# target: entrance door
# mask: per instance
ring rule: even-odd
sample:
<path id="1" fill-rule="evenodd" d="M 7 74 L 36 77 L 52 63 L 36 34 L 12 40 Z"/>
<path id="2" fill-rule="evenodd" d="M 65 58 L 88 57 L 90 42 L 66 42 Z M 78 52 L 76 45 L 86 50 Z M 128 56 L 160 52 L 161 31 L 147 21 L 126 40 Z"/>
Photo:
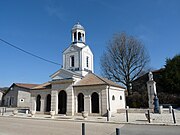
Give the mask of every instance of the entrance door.
<path id="1" fill-rule="evenodd" d="M 67 95 L 65 91 L 63 90 L 61 91 L 60 92 L 58 96 L 58 113 L 61 114 L 66 114 L 67 98 Z"/>
<path id="2" fill-rule="evenodd" d="M 78 96 L 78 113 L 82 113 L 80 112 L 84 111 L 84 95 L 81 93 L 79 93 Z"/>
<path id="3" fill-rule="evenodd" d="M 98 93 L 94 92 L 91 96 L 91 101 L 92 105 L 91 103 L 92 109 L 92 113 L 99 113 L 99 97 Z"/>
<path id="4" fill-rule="evenodd" d="M 38 95 L 36 101 L 36 111 L 40 111 L 41 105 L 41 97 L 42 96 Z"/>
<path id="5" fill-rule="evenodd" d="M 51 96 L 52 95 L 48 94 L 46 100 L 46 112 L 50 112 L 51 108 Z"/>

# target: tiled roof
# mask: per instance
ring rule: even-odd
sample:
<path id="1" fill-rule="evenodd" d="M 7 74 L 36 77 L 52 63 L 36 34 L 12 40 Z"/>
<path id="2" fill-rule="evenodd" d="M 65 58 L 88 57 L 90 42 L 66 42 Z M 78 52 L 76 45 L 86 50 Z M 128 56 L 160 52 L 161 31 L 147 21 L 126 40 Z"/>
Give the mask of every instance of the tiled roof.
<path id="1" fill-rule="evenodd" d="M 34 87 L 38 86 L 38 84 L 32 84 L 20 83 L 14 83 L 15 85 L 21 87 L 30 89 Z"/>
<path id="2" fill-rule="evenodd" d="M 84 78 L 74 85 L 75 87 L 78 86 L 85 86 L 100 85 L 108 85 L 117 87 L 121 88 L 125 88 L 124 87 L 119 85 L 120 84 L 117 84 L 112 81 L 105 78 L 100 77 L 92 73 L 88 73 L 90 74 L 87 74 Z"/>
<path id="3" fill-rule="evenodd" d="M 47 82 L 36 86 L 30 89 L 43 89 L 48 88 L 46 87 L 51 85 L 51 83 Z"/>

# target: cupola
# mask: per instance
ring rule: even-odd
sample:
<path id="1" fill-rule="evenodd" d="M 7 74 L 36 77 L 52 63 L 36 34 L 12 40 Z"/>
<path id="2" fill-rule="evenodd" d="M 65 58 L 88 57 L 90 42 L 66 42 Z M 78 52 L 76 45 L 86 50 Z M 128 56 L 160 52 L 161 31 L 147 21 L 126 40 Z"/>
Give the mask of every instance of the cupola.
<path id="1" fill-rule="evenodd" d="M 80 45 L 80 46 L 84 46 L 85 45 L 85 31 L 84 27 L 78 22 L 79 23 L 76 23 L 73 27 L 71 31 L 72 37 L 72 44 L 75 44 L 80 43 L 84 44 L 84 45 Z"/>

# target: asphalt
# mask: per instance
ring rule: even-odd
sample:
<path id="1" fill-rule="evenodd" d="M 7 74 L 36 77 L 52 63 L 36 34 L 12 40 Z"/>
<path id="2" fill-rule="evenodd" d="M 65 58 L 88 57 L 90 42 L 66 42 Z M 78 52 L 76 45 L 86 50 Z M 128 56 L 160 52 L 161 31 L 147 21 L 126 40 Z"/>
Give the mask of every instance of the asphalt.
<path id="1" fill-rule="evenodd" d="M 107 122 L 103 123 L 93 123 L 81 121 L 76 122 L 72 120 L 68 121 L 67 120 L 61 121 L 63 120 L 37 119 L 36 117 L 27 119 L 28 118 L 21 118 L 13 116 L 2 116 L 4 117 L 0 117 L 0 135 L 68 135 L 80 135 L 82 132 L 82 123 L 86 124 L 84 129 L 85 135 L 116 135 L 116 129 L 118 128 L 120 131 L 120 135 L 172 135 L 179 135 L 180 131 L 180 128 L 177 126 L 170 126 L 150 125 L 149 124 L 145 125 L 121 124 L 115 124 Z"/>

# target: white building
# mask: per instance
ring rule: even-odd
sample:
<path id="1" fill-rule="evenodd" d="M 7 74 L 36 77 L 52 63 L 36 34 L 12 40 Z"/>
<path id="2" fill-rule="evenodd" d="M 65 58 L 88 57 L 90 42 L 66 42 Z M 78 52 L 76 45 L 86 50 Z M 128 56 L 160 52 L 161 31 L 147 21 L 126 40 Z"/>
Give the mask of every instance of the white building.
<path id="1" fill-rule="evenodd" d="M 3 93 L 0 89 L 0 107 L 2 105 L 2 101 Z"/>
<path id="2" fill-rule="evenodd" d="M 33 84 L 17 83 L 13 83 L 3 95 L 3 106 L 12 107 L 25 108 L 29 108 L 30 106 L 31 93 L 30 92 L 31 88 L 36 87 L 34 86 L 38 86 L 38 84 Z M 1 93 L 0 96 L 1 98 Z"/>
<path id="3" fill-rule="evenodd" d="M 93 61 L 93 54 L 89 46 L 85 43 L 86 36 L 84 27 L 77 23 L 72 27 L 71 33 L 72 41 L 68 48 L 63 51 L 63 67 L 50 76 L 51 77 L 51 81 L 35 87 L 31 88 L 30 92 L 31 94 L 31 100 L 30 109 L 35 110 L 39 113 L 45 113 L 51 111 L 55 111 L 56 114 L 77 115 L 83 111 L 87 111 L 91 115 L 105 115 L 109 109 L 112 113 L 117 111 L 117 109 L 121 109 L 125 108 L 125 88 L 105 78 L 100 77 L 94 74 Z"/>

